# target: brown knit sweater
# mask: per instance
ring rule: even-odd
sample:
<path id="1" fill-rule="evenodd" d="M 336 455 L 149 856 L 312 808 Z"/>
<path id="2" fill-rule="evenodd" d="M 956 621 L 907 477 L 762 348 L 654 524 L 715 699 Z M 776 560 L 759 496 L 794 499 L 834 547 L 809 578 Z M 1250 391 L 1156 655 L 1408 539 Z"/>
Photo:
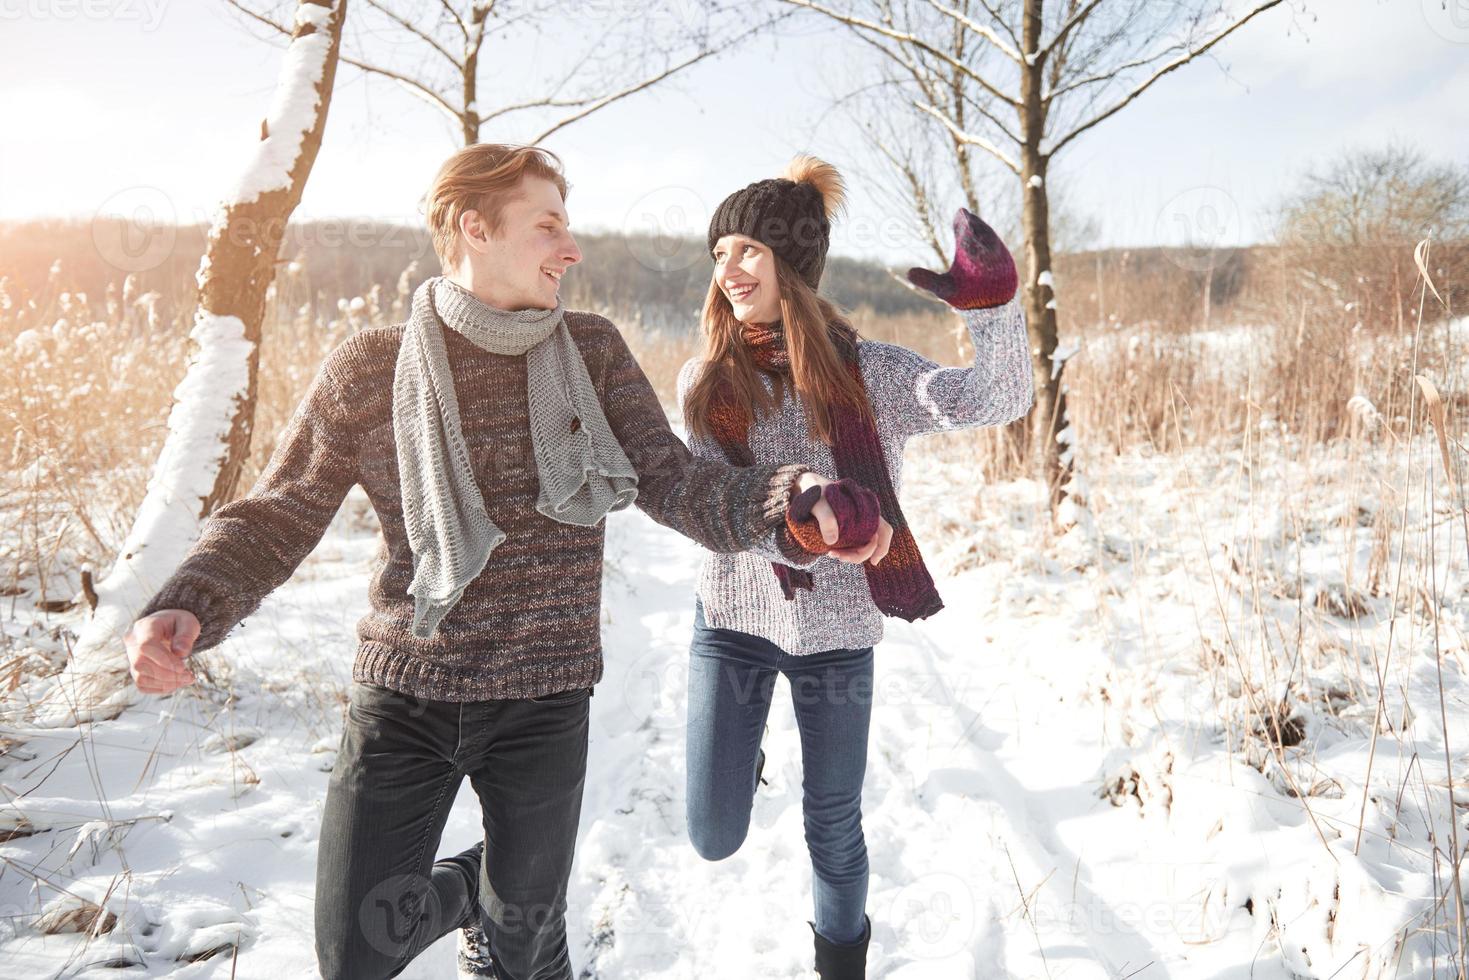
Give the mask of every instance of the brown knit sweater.
<path id="1" fill-rule="evenodd" d="M 369 593 L 371 612 L 359 622 L 354 678 L 418 697 L 455 701 L 533 697 L 594 684 L 601 678 L 600 609 L 605 521 L 589 528 L 563 524 L 536 512 L 537 472 L 531 451 L 524 357 L 487 353 L 450 329 L 445 336 L 466 444 L 491 517 L 508 535 L 431 638 L 412 636 L 412 557 L 404 527 L 391 413 L 393 377 L 403 325 L 364 329 L 328 354 L 251 493 L 214 511 L 184 562 L 139 615 L 170 609 L 189 610 L 203 626 L 195 651 L 214 647 L 296 569 L 321 538 L 352 484 L 362 484 L 379 518 L 383 536 Z M 610 427 L 639 473 L 637 507 L 716 553 L 745 551 L 782 522 L 794 482 L 807 468 L 799 465 L 736 468 L 694 456 L 672 431 L 652 387 L 614 324 L 592 313 L 566 311 L 565 320 L 600 396 Z"/>

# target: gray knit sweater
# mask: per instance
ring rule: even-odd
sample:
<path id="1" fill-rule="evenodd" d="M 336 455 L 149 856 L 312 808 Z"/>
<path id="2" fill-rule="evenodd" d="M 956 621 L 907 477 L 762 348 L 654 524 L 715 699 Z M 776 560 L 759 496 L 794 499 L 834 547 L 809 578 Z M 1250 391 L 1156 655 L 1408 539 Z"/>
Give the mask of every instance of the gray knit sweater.
<path id="1" fill-rule="evenodd" d="M 541 488 L 531 442 L 526 358 L 484 351 L 452 329 L 444 337 L 472 472 L 506 539 L 431 637 L 413 635 L 413 555 L 405 528 L 393 414 L 393 381 L 405 325 L 365 328 L 328 354 L 253 489 L 210 515 L 189 555 L 138 616 L 166 609 L 190 610 L 203 626 L 194 651 L 209 650 L 288 578 L 319 541 L 352 484 L 362 485 L 380 520 L 382 537 L 369 587 L 370 612 L 359 623 L 353 678 L 417 697 L 459 702 L 533 697 L 597 684 L 603 673 L 600 627 L 605 521 L 586 528 L 551 520 L 535 508 Z M 584 360 L 613 432 L 639 474 L 637 506 L 651 517 L 717 551 L 740 552 L 782 524 L 792 488 L 804 469 L 798 465 L 734 467 L 697 457 L 673 434 L 652 386 L 614 324 L 592 313 L 566 311 L 565 323 Z"/>
<path id="2" fill-rule="evenodd" d="M 943 367 L 906 348 L 868 340 L 859 342 L 859 357 L 863 377 L 874 411 L 883 453 L 895 491 L 901 491 L 903 450 L 908 437 L 922 433 L 1007 423 L 1024 415 L 1034 402 L 1034 382 L 1024 318 L 1018 296 L 1001 307 L 961 312 L 977 353 L 969 368 Z M 764 637 L 793 655 L 872 646 L 883 638 L 883 616 L 874 603 L 861 566 L 803 552 L 776 529 L 749 550 L 733 554 L 705 554 L 696 587 L 709 627 L 731 629 Z M 749 445 L 757 463 L 780 460 L 802 463 L 828 478 L 837 478 L 831 447 L 809 436 L 804 405 L 788 388 L 778 416 L 756 419 L 749 430 Z M 785 600 L 770 561 L 812 569 L 815 590 L 797 590 L 795 600 Z M 696 357 L 685 364 L 678 378 L 679 412 L 704 363 Z M 725 458 L 717 442 L 691 433 L 687 442 L 695 454 L 712 459 Z"/>

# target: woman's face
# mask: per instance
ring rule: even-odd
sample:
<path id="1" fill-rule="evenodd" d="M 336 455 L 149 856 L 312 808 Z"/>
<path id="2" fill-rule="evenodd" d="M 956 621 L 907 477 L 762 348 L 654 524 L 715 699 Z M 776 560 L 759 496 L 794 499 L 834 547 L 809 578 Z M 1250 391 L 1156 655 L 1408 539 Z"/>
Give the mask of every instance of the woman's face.
<path id="1" fill-rule="evenodd" d="M 742 323 L 771 323 L 780 317 L 780 298 L 774 256 L 768 247 L 753 239 L 736 234 L 722 236 L 716 243 L 712 254 L 715 262 L 713 278 L 730 303 L 735 317 Z"/>

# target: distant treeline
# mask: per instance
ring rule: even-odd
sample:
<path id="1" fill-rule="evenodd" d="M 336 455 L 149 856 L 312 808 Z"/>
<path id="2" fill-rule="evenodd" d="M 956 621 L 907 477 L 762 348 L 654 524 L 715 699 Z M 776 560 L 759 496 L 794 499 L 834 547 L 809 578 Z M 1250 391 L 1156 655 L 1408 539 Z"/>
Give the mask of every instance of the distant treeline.
<path id="1" fill-rule="evenodd" d="M 1056 256 L 1053 272 L 1063 333 L 1108 324 L 1149 324 L 1182 332 L 1233 322 L 1268 322 L 1297 317 L 1304 308 L 1319 316 L 1333 309 L 1345 323 L 1361 322 L 1369 329 L 1400 329 L 1416 315 L 1420 293 L 1411 245 L 1377 245 L 1307 249 L 1268 245 L 1207 249 L 1154 247 L 1105 249 Z M 48 220 L 0 224 L 0 276 L 11 304 L 36 303 L 42 315 L 58 291 L 86 292 L 90 303 L 100 305 L 110 285 L 119 290 L 133 256 L 151 255 L 148 267 L 137 271 L 132 295 L 157 291 L 165 322 L 187 313 L 195 298 L 194 276 L 204 247 L 205 229 L 199 226 L 153 229 L 151 240 L 102 222 Z M 652 330 L 694 330 L 713 268 L 701 240 L 582 232 L 578 236 L 585 260 L 566 278 L 563 295 L 568 307 L 608 311 Z M 440 270 L 426 231 L 405 226 L 344 219 L 291 224 L 278 260 L 292 278 L 291 297 L 310 297 L 304 314 L 332 316 L 340 300 L 377 293 L 388 308 L 408 269 L 407 289 Z M 908 288 L 895 271 L 874 262 L 832 256 L 827 262 L 822 291 L 844 308 L 879 318 L 934 312 L 934 302 Z M 1430 254 L 1430 271 L 1451 309 L 1462 316 L 1469 282 L 1469 242 L 1436 243 Z M 1440 315 L 1431 299 L 1426 317 Z"/>
<path id="2" fill-rule="evenodd" d="M 637 315 L 644 326 L 661 329 L 694 329 L 713 267 L 701 241 L 580 232 L 584 261 L 567 276 L 562 296 L 569 307 L 614 310 Z M 440 271 L 427 231 L 396 225 L 344 220 L 297 223 L 289 227 L 279 258 L 282 268 L 294 261 L 314 292 L 331 305 L 340 297 L 366 296 L 375 286 L 391 295 L 404 271 L 416 262 L 409 287 Z M 110 283 L 120 284 L 129 272 L 127 256 L 149 254 L 142 238 L 134 229 L 130 245 L 115 226 L 79 221 L 51 220 L 0 224 L 0 270 L 13 300 L 22 301 L 42 293 L 54 262 L 61 262 L 60 287 L 100 300 Z M 827 262 L 822 290 L 842 307 L 891 314 L 932 310 L 934 305 L 877 263 L 832 256 Z M 190 226 L 149 231 L 155 242 L 173 240 L 155 255 L 151 267 L 137 271 L 137 292 L 156 291 L 173 302 L 187 302 L 205 242 L 205 228 Z M 124 262 L 109 260 L 122 248 Z"/>

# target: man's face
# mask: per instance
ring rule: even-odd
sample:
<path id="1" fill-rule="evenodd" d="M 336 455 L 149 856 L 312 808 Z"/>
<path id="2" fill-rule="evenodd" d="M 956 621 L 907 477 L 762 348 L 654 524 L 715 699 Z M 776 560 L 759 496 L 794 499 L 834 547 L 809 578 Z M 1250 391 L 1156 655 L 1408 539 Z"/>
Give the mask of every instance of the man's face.
<path id="1" fill-rule="evenodd" d="M 488 295 L 491 304 L 506 310 L 555 307 L 561 277 L 569 267 L 581 260 L 581 253 L 571 233 L 564 203 L 556 185 L 544 178 L 528 176 L 523 179 L 518 193 L 504 205 L 500 230 L 492 236 L 478 210 L 465 213 L 460 224 L 466 260 L 470 264 L 474 286 Z"/>

